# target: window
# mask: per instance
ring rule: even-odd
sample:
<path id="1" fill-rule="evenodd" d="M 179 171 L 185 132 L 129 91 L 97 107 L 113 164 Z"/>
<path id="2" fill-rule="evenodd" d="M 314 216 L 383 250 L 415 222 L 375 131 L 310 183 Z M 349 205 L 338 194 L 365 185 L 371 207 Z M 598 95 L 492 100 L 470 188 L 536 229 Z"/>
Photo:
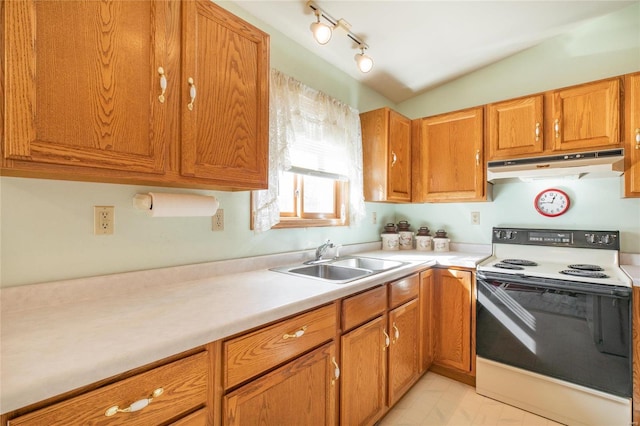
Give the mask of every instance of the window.
<path id="1" fill-rule="evenodd" d="M 263 231 L 276 227 L 293 227 L 354 225 L 365 216 L 365 209 L 363 191 L 362 146 L 359 114 L 357 110 L 276 70 L 272 70 L 270 87 L 269 138 L 269 190 L 252 192 L 252 230 Z"/>
<path id="2" fill-rule="evenodd" d="M 316 176 L 290 172 L 281 172 L 279 178 L 279 185 L 278 204 L 280 212 L 280 222 L 274 228 L 325 226 L 339 226 L 348 224 L 347 205 L 347 184 L 345 180 L 328 176 Z"/>

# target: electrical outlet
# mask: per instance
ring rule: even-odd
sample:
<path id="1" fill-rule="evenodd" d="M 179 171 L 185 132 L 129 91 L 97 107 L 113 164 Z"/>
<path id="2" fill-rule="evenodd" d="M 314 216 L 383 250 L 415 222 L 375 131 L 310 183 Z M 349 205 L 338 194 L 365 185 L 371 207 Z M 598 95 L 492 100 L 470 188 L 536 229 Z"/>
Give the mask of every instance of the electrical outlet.
<path id="1" fill-rule="evenodd" d="M 114 206 L 94 206 L 94 235 L 112 235 L 114 232 Z"/>
<path id="2" fill-rule="evenodd" d="M 215 231 L 220 231 L 224 230 L 224 210 L 222 209 L 218 209 L 215 214 L 212 218 L 212 230 Z"/>
<path id="3" fill-rule="evenodd" d="M 475 225 L 479 225 L 480 223 L 480 213 L 478 212 L 471 212 L 471 224 Z"/>
<path id="4" fill-rule="evenodd" d="M 377 212 L 372 212 L 372 224 L 377 224 Z"/>

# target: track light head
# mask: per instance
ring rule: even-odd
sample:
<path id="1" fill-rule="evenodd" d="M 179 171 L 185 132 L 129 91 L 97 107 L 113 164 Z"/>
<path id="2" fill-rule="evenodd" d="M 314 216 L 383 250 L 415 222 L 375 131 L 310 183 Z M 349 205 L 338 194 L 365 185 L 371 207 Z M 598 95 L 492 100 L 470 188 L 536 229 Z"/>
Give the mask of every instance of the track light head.
<path id="1" fill-rule="evenodd" d="M 360 44 L 361 53 L 356 54 L 354 58 L 360 71 L 364 73 L 368 73 L 373 67 L 373 62 L 372 58 L 364 53 L 365 47 Z"/>
<path id="2" fill-rule="evenodd" d="M 317 21 L 311 24 L 310 28 L 314 38 L 319 44 L 323 45 L 329 42 L 332 36 L 332 28 L 324 23 L 320 22 L 321 10 L 317 9 L 314 11 L 317 19 Z"/>

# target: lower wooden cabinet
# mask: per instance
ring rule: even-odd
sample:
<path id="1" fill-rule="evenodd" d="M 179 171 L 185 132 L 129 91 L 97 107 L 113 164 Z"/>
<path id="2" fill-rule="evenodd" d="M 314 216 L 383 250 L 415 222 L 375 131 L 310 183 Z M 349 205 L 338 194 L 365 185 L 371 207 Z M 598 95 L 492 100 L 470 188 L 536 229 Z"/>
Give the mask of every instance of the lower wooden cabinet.
<path id="1" fill-rule="evenodd" d="M 387 320 L 386 316 L 380 316 L 342 336 L 342 368 L 340 424 L 345 425 L 369 425 L 373 424 L 382 417 L 386 410 L 387 368 L 387 347 L 390 343 L 386 326 Z"/>
<path id="2" fill-rule="evenodd" d="M 434 307 L 434 371 L 445 374 L 447 370 L 452 373 L 454 378 L 475 384 L 475 335 L 474 331 L 475 318 L 473 273 L 469 271 L 450 269 L 435 269 L 435 274 L 433 299 Z"/>
<path id="3" fill-rule="evenodd" d="M 335 343 L 329 343 L 297 359 L 274 371 L 251 382 L 226 395 L 223 402 L 223 425 L 333 425 L 337 422 L 336 397 L 340 371 L 337 364 Z"/>
<path id="4" fill-rule="evenodd" d="M 391 344 L 389 348 L 389 394 L 388 399 L 390 407 L 394 405 L 409 389 L 417 380 L 420 374 L 419 367 L 419 299 L 415 299 L 389 312 L 389 330 L 391 337 Z"/>

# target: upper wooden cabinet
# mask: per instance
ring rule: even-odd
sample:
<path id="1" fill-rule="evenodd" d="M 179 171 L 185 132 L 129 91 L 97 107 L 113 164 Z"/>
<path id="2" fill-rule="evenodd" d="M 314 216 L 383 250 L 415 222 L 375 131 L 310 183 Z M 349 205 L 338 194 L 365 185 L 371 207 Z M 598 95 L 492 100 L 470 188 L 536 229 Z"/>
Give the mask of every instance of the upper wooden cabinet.
<path id="1" fill-rule="evenodd" d="M 269 63 L 268 37 L 215 6 L 208 0 L 183 2 L 182 84 L 185 88 L 182 98 L 182 151 L 181 174 L 217 181 L 222 185 L 230 183 L 248 187 L 266 187 L 268 162 L 268 107 L 268 85 Z"/>
<path id="2" fill-rule="evenodd" d="M 625 118 L 624 137 L 626 142 L 625 149 L 625 196 L 630 197 L 640 197 L 640 72 L 626 76 L 625 85 Z"/>
<path id="3" fill-rule="evenodd" d="M 364 186 L 364 196 L 366 201 L 385 202 L 411 202 L 411 120 L 387 108 L 375 110 L 360 114 L 362 131 L 363 151 Z"/>
<path id="4" fill-rule="evenodd" d="M 549 130 L 553 133 L 553 150 L 559 151 L 617 147 L 620 143 L 620 78 L 606 80 L 553 91 L 553 99 L 551 113 L 552 126 Z"/>
<path id="5" fill-rule="evenodd" d="M 80 180 L 233 189 L 266 188 L 268 156 L 268 108 L 269 36 L 209 1 L 102 1 L 80 0 L 58 2 L 19 0 L 5 3 L 3 40 L 5 56 L 5 98 L 2 174 Z"/>
<path id="6" fill-rule="evenodd" d="M 621 108 L 620 77 L 604 80 L 556 90 L 536 95 L 499 102 L 487 105 L 487 156 L 489 161 L 551 154 L 555 152 L 574 152 L 587 150 L 615 148 L 621 146 L 620 131 Z"/>
<path id="7" fill-rule="evenodd" d="M 416 137 L 413 142 L 414 160 L 414 177 L 413 200 L 419 202 L 448 201 L 477 201 L 486 200 L 486 184 L 483 151 L 483 107 L 478 107 L 424 118 L 414 121 L 414 130 Z"/>
<path id="8" fill-rule="evenodd" d="M 488 159 L 503 158 L 511 158 L 520 155 L 533 155 L 542 153 L 544 149 L 543 120 L 543 94 L 529 97 L 514 99 L 487 105 L 487 132 L 489 140 L 488 147 Z"/>
<path id="9" fill-rule="evenodd" d="M 167 96 L 175 96 L 178 70 L 169 68 L 171 49 L 177 47 L 170 30 L 176 30 L 180 4 L 175 1 L 99 2 L 85 0 L 60 2 L 40 1 L 12 1 L 5 4 L 6 105 L 5 118 L 4 158 L 62 165 L 151 173 L 165 173 L 165 149 L 169 139 L 167 120 L 169 103 L 159 101 L 160 88 L 158 68 L 163 67 L 171 80 Z"/>

